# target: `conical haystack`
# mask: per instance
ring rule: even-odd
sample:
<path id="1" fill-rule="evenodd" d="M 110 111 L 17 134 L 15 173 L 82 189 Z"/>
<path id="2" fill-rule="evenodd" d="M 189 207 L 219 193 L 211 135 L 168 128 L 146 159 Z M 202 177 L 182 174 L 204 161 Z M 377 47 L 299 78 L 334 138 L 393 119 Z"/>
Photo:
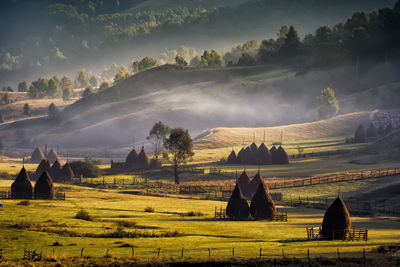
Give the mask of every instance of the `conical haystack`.
<path id="1" fill-rule="evenodd" d="M 250 208 L 250 214 L 256 219 L 273 219 L 273 218 L 276 214 L 276 208 L 274 203 L 271 197 L 262 183 L 258 187 L 257 191 L 253 197 L 251 201 Z"/>
<path id="2" fill-rule="evenodd" d="M 275 154 L 276 156 L 275 164 L 289 164 L 289 158 L 286 152 L 281 145 L 280 145 Z"/>
<path id="3" fill-rule="evenodd" d="M 72 169 L 68 163 L 67 163 L 62 167 L 61 174 L 61 179 L 64 181 L 72 181 L 72 180 L 74 177 L 74 173 Z"/>
<path id="4" fill-rule="evenodd" d="M 252 198 L 258 189 L 259 185 L 262 184 L 267 191 L 268 193 L 269 189 L 268 187 L 265 183 L 262 176 L 261 175 L 259 171 L 258 171 L 256 175 L 253 178 L 250 183 L 248 189 L 249 187 L 249 194 L 250 198 Z"/>
<path id="5" fill-rule="evenodd" d="M 242 148 L 239 152 L 237 156 L 237 163 L 241 164 L 245 163 L 244 156 L 244 148 Z"/>
<path id="6" fill-rule="evenodd" d="M 48 172 L 50 171 L 50 165 L 49 161 L 48 161 L 44 159 L 44 160 L 41 161 L 37 168 L 35 172 L 35 176 L 34 174 L 35 180 L 36 180 L 40 177 L 45 170 Z"/>
<path id="7" fill-rule="evenodd" d="M 138 159 L 138 155 L 135 149 L 133 148 L 131 152 L 128 155 L 126 159 L 125 166 L 126 169 L 135 169 L 137 166 Z"/>
<path id="8" fill-rule="evenodd" d="M 372 122 L 366 131 L 366 136 L 367 138 L 376 139 L 378 136 L 377 130 L 374 124 Z"/>
<path id="9" fill-rule="evenodd" d="M 250 146 L 251 150 L 252 149 L 256 154 L 258 150 L 258 147 L 254 141 Z"/>
<path id="10" fill-rule="evenodd" d="M 58 160 L 56 160 L 51 167 L 49 173 L 51 177 L 54 181 L 61 180 L 62 172 L 61 174 L 62 170 L 61 165 Z"/>
<path id="11" fill-rule="evenodd" d="M 233 191 L 229 201 L 228 202 L 226 209 L 226 213 L 228 217 L 235 218 L 247 218 L 249 215 L 249 206 L 246 199 L 243 197 L 242 193 L 238 184 L 236 184 L 235 188 Z"/>
<path id="12" fill-rule="evenodd" d="M 11 195 L 12 199 L 32 199 L 32 195 L 33 191 L 32 190 L 32 186 L 28 173 L 27 173 L 25 168 L 23 167 L 14 181 L 11 186 Z"/>
<path id="13" fill-rule="evenodd" d="M 57 150 L 51 149 L 47 154 L 47 160 L 51 163 L 49 164 L 53 164 L 53 163 L 58 160 L 59 162 L 59 157 L 56 151 Z"/>
<path id="14" fill-rule="evenodd" d="M 257 154 L 257 161 L 259 165 L 267 165 L 272 164 L 272 156 L 270 152 L 263 142 L 258 149 Z"/>
<path id="15" fill-rule="evenodd" d="M 338 239 L 347 239 L 348 235 L 351 228 L 351 222 L 350 215 L 345 204 L 339 195 L 336 199 L 326 211 L 323 219 L 322 228 L 322 238 L 327 240 Z"/>
<path id="16" fill-rule="evenodd" d="M 272 164 L 278 164 L 276 163 L 278 158 L 277 155 L 277 150 L 275 146 L 273 146 L 270 150 L 272 162 Z"/>
<path id="17" fill-rule="evenodd" d="M 44 158 L 45 160 L 45 157 L 42 151 L 38 146 L 33 152 L 30 159 L 30 163 L 40 163 Z"/>
<path id="18" fill-rule="evenodd" d="M 361 123 L 356 130 L 355 133 L 354 138 L 354 142 L 357 143 L 362 143 L 366 141 L 366 133 L 363 125 Z"/>
<path id="19" fill-rule="evenodd" d="M 150 165 L 150 160 L 145 151 L 143 145 L 142 148 L 138 156 L 138 168 L 141 169 L 148 169 Z"/>
<path id="20" fill-rule="evenodd" d="M 34 188 L 34 198 L 37 199 L 53 199 L 55 194 L 54 189 L 54 185 L 52 180 L 47 171 L 44 171 L 37 181 Z"/>
<path id="21" fill-rule="evenodd" d="M 244 163 L 247 164 L 257 164 L 256 155 L 254 151 L 249 147 L 247 147 L 244 151 Z"/>
<path id="22" fill-rule="evenodd" d="M 251 197 L 251 193 L 250 195 L 249 190 L 250 179 L 246 172 L 247 171 L 243 171 L 243 172 L 240 176 L 237 181 L 237 184 L 240 188 L 243 195 L 248 199 L 252 198 Z"/>
<path id="23" fill-rule="evenodd" d="M 236 164 L 237 162 L 237 157 L 235 152 L 232 148 L 232 150 L 230 154 L 227 159 L 227 163 L 230 164 Z"/>

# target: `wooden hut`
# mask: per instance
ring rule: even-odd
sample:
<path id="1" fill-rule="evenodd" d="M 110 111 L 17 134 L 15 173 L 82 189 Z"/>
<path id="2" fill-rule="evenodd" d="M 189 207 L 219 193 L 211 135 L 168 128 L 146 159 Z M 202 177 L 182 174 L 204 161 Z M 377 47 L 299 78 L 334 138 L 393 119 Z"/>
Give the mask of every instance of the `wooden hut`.
<path id="1" fill-rule="evenodd" d="M 268 187 L 264 187 L 264 185 L 260 183 L 256 192 L 251 201 L 250 208 L 250 213 L 254 219 L 268 219 L 272 220 L 273 218 L 276 214 L 276 208 L 274 203 L 268 191 L 267 192 Z"/>
<path id="2" fill-rule="evenodd" d="M 125 162 L 125 168 L 129 170 L 131 170 L 137 168 L 138 156 L 138 155 L 135 149 L 133 148 L 131 152 L 128 155 Z"/>
<path id="3" fill-rule="evenodd" d="M 48 152 L 46 157 L 50 164 L 52 164 L 56 161 L 59 161 L 59 157 L 55 149 L 52 149 Z"/>
<path id="4" fill-rule="evenodd" d="M 281 145 L 280 145 L 275 154 L 275 164 L 289 164 L 289 158 L 286 152 Z"/>
<path id="5" fill-rule="evenodd" d="M 43 159 L 38 166 L 35 172 L 34 177 L 36 181 L 42 174 L 45 170 L 48 172 L 50 171 L 50 165 L 49 161 L 48 161 L 44 159 Z"/>
<path id="6" fill-rule="evenodd" d="M 42 151 L 39 147 L 36 147 L 32 154 L 30 159 L 30 163 L 40 163 L 44 158 L 45 160 L 45 157 Z"/>
<path id="7" fill-rule="evenodd" d="M 74 177 L 74 173 L 72 169 L 68 163 L 67 163 L 62 167 L 61 174 L 61 178 L 64 182 L 67 181 L 72 181 L 72 180 Z"/>
<path id="8" fill-rule="evenodd" d="M 271 158 L 272 164 L 276 164 L 277 158 L 277 150 L 275 146 L 272 146 L 271 150 L 270 148 Z"/>
<path id="9" fill-rule="evenodd" d="M 236 164 L 237 162 L 237 157 L 235 152 L 232 148 L 232 150 L 230 154 L 227 159 L 227 163 L 230 164 Z"/>
<path id="10" fill-rule="evenodd" d="M 339 195 L 326 211 L 323 219 L 322 226 L 321 234 L 323 239 L 329 240 L 338 239 L 345 239 L 348 237 L 351 226 L 351 222 L 350 215 L 346 206 Z"/>
<path id="11" fill-rule="evenodd" d="M 249 215 L 249 206 L 241 191 L 240 187 L 237 183 L 228 202 L 226 209 L 226 214 L 228 217 L 235 218 L 247 218 Z"/>
<path id="12" fill-rule="evenodd" d="M 137 163 L 138 161 L 138 169 L 144 170 L 145 169 L 149 169 L 150 164 L 150 160 L 146 153 L 144 149 L 144 146 L 142 146 L 140 153 L 139 152 Z"/>
<path id="13" fill-rule="evenodd" d="M 55 195 L 53 182 L 48 172 L 45 170 L 36 182 L 34 189 L 34 198 L 37 199 L 53 199 Z"/>
<path id="14" fill-rule="evenodd" d="M 51 167 L 49 171 L 49 173 L 51 177 L 54 181 L 58 181 L 62 179 L 62 169 L 61 165 L 58 160 L 56 160 Z"/>
<path id="15" fill-rule="evenodd" d="M 238 164 L 242 164 L 245 163 L 244 156 L 244 148 L 243 148 L 238 152 L 237 157 L 237 162 Z"/>
<path id="16" fill-rule="evenodd" d="M 32 189 L 32 185 L 27 172 L 25 168 L 23 167 L 14 181 L 11 186 L 11 195 L 12 199 L 32 199 L 32 193 L 33 193 Z"/>
<path id="17" fill-rule="evenodd" d="M 262 143 L 259 147 L 256 155 L 258 164 L 261 165 L 267 165 L 272 164 L 272 157 L 271 153 L 268 149 L 264 143 Z"/>
<path id="18" fill-rule="evenodd" d="M 377 129 L 376 128 L 374 124 L 372 123 L 371 123 L 366 131 L 366 137 L 369 139 L 377 139 L 378 137 Z"/>
<path id="19" fill-rule="evenodd" d="M 250 179 L 246 172 L 247 171 L 243 171 L 243 172 L 240 176 L 237 181 L 237 184 L 240 188 L 242 193 L 247 199 L 251 199 L 251 194 L 249 193 L 249 189 Z"/>
<path id="20" fill-rule="evenodd" d="M 250 183 L 248 189 L 249 187 L 249 193 L 250 199 L 252 198 L 257 191 L 260 184 L 261 184 L 268 190 L 269 190 L 262 177 L 260 171 L 258 171 L 256 175 L 253 178 Z"/>
<path id="21" fill-rule="evenodd" d="M 366 134 L 364 126 L 361 123 L 357 128 L 354 135 L 354 142 L 357 143 L 362 143 L 366 141 Z"/>

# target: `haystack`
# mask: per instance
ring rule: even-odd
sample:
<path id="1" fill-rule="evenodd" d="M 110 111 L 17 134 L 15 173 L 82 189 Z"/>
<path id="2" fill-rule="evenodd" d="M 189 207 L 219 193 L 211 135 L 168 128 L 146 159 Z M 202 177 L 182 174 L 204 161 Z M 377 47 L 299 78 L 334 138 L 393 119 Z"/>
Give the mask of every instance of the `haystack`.
<path id="1" fill-rule="evenodd" d="M 256 175 L 253 178 L 250 183 L 248 189 L 249 187 L 249 195 L 251 199 L 257 191 L 260 184 L 262 184 L 267 191 L 269 191 L 269 189 L 267 185 L 265 183 L 262 176 L 261 175 L 259 170 Z"/>
<path id="2" fill-rule="evenodd" d="M 257 154 L 257 160 L 259 165 L 267 165 L 272 164 L 272 157 L 271 153 L 268 149 L 264 143 L 262 143 L 258 149 Z"/>
<path id="3" fill-rule="evenodd" d="M 250 208 L 250 214 L 256 219 L 273 219 L 273 218 L 276 214 L 276 208 L 274 203 L 271 197 L 267 191 L 263 184 L 259 184 L 257 191 L 253 197 L 251 201 Z"/>
<path id="4" fill-rule="evenodd" d="M 241 164 L 245 163 L 244 156 L 244 148 L 242 148 L 239 152 L 237 156 L 237 163 Z"/>
<path id="5" fill-rule="evenodd" d="M 257 153 L 258 149 L 258 147 L 255 143 L 254 141 L 250 146 L 250 148 L 255 152 L 253 153 Z"/>
<path id="6" fill-rule="evenodd" d="M 125 166 L 126 169 L 135 169 L 137 165 L 138 157 L 138 155 L 135 149 L 133 148 L 131 152 L 128 155 L 126 159 Z"/>
<path id="7" fill-rule="evenodd" d="M 158 169 L 162 168 L 162 162 L 160 160 L 152 159 L 150 160 L 150 164 L 149 168 L 152 169 Z"/>
<path id="8" fill-rule="evenodd" d="M 59 160 L 59 157 L 56 151 L 57 150 L 51 149 L 47 154 L 47 160 L 51 163 L 49 164 L 53 164 L 54 162 Z"/>
<path id="9" fill-rule="evenodd" d="M 55 194 L 54 189 L 54 185 L 52 180 L 47 171 L 44 171 L 37 181 L 34 188 L 34 198 L 37 199 L 53 199 Z"/>
<path id="10" fill-rule="evenodd" d="M 32 186 L 28 173 L 27 173 L 25 168 L 23 167 L 14 181 L 11 186 L 11 195 L 12 199 L 32 199 Z"/>
<path id="11" fill-rule="evenodd" d="M 378 136 L 377 130 L 374 124 L 372 122 L 366 131 L 366 136 L 367 138 L 376 139 Z"/>
<path id="12" fill-rule="evenodd" d="M 61 179 L 64 181 L 71 181 L 74 177 L 74 173 L 72 169 L 68 163 L 66 163 L 62 168 L 61 175 Z"/>
<path id="13" fill-rule="evenodd" d="M 35 172 L 35 173 L 34 177 L 36 181 L 42 174 L 45 170 L 48 172 L 50 171 L 50 165 L 49 161 L 48 161 L 44 159 L 43 159 L 38 166 Z"/>
<path id="14" fill-rule="evenodd" d="M 276 154 L 275 159 L 276 157 L 275 164 L 289 164 L 289 158 L 286 152 L 281 145 L 280 145 L 275 154 Z"/>
<path id="15" fill-rule="evenodd" d="M 247 147 L 244 151 L 244 163 L 247 164 L 257 164 L 256 155 L 254 151 L 249 147 Z"/>
<path id="16" fill-rule="evenodd" d="M 143 145 L 142 148 L 138 156 L 138 168 L 141 169 L 148 169 L 150 165 L 150 160 L 145 151 Z"/>
<path id="17" fill-rule="evenodd" d="M 230 164 L 236 164 L 237 162 L 237 157 L 235 152 L 232 148 L 232 150 L 230 154 L 227 159 L 227 163 Z"/>
<path id="18" fill-rule="evenodd" d="M 351 228 L 351 222 L 350 215 L 345 204 L 339 195 L 336 199 L 326 211 L 323 220 L 321 233 L 323 238 L 327 240 L 338 239 L 347 239 L 348 235 Z"/>
<path id="19" fill-rule="evenodd" d="M 39 147 L 36 147 L 32 154 L 30 159 L 30 163 L 40 163 L 44 158 L 45 160 L 45 157 L 42 151 Z"/>
<path id="20" fill-rule="evenodd" d="M 246 199 L 243 196 L 240 188 L 238 184 L 236 184 L 235 189 L 234 189 L 226 207 L 226 213 L 228 217 L 235 218 L 247 218 L 249 215 L 249 206 Z"/>
<path id="21" fill-rule="evenodd" d="M 354 138 L 354 142 L 357 143 L 362 143 L 366 141 L 366 133 L 363 125 L 361 123 L 356 130 L 355 133 Z"/>
<path id="22" fill-rule="evenodd" d="M 275 146 L 273 146 L 270 150 L 272 162 L 272 164 L 276 164 L 277 158 L 277 150 Z"/>
<path id="23" fill-rule="evenodd" d="M 237 184 L 240 188 L 243 195 L 248 199 L 252 198 L 251 197 L 251 193 L 250 195 L 249 190 L 250 179 L 246 172 L 247 171 L 243 171 L 243 172 L 240 176 L 237 181 Z"/>
<path id="24" fill-rule="evenodd" d="M 392 123 L 390 123 L 386 126 L 385 131 L 385 135 L 391 132 L 393 129 Z"/>
<path id="25" fill-rule="evenodd" d="M 61 165 L 58 160 L 56 160 L 51 167 L 49 171 L 49 173 L 51 177 L 54 181 L 59 180 L 61 180 L 62 173 L 62 169 Z"/>

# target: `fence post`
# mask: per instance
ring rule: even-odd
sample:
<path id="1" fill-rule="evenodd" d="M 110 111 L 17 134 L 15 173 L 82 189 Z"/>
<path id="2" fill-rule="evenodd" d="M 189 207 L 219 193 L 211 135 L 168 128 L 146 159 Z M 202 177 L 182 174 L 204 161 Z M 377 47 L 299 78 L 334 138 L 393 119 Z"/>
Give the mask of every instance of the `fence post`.
<path id="1" fill-rule="evenodd" d="M 284 259 L 285 256 L 284 249 L 282 247 L 282 256 Z"/>
<path id="2" fill-rule="evenodd" d="M 208 248 L 209 259 L 211 257 L 210 248 Z"/>
<path id="3" fill-rule="evenodd" d="M 308 266 L 310 267 L 311 265 L 310 256 L 309 251 L 309 247 L 307 250 Z"/>
<path id="4" fill-rule="evenodd" d="M 234 248 L 232 248 L 232 257 L 234 257 Z"/>
<path id="5" fill-rule="evenodd" d="M 338 247 L 337 249 L 337 253 L 339 261 L 340 259 L 340 252 Z"/>
<path id="6" fill-rule="evenodd" d="M 134 246 L 132 244 L 131 249 L 132 253 L 132 257 L 134 257 Z"/>
<path id="7" fill-rule="evenodd" d="M 158 248 L 158 258 L 160 256 L 160 252 L 161 248 Z"/>
<path id="8" fill-rule="evenodd" d="M 262 248 L 260 248 L 260 255 L 259 256 L 261 260 L 262 254 Z"/>
<path id="9" fill-rule="evenodd" d="M 83 252 L 84 248 L 82 248 L 81 251 L 81 259 L 83 256 Z"/>
<path id="10" fill-rule="evenodd" d="M 184 252 L 184 248 L 182 248 L 181 256 L 183 259 Z"/>

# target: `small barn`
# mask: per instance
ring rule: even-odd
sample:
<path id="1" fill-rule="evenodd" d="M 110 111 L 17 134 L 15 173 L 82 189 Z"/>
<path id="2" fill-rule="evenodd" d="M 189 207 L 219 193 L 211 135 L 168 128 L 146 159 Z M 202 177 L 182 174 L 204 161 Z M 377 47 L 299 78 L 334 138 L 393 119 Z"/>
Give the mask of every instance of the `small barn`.
<path id="1" fill-rule="evenodd" d="M 131 170 L 137 168 L 138 155 L 134 147 L 128 155 L 125 162 L 125 168 Z"/>
<path id="2" fill-rule="evenodd" d="M 59 161 L 59 157 L 57 151 L 55 149 L 51 149 L 47 154 L 47 156 L 46 156 L 48 161 L 49 161 L 50 164 L 52 164 L 56 161 Z"/>
<path id="3" fill-rule="evenodd" d="M 74 173 L 72 169 L 68 163 L 66 163 L 62 168 L 61 173 L 61 177 L 62 181 L 72 181 L 72 180 L 74 177 Z"/>
<path id="4" fill-rule="evenodd" d="M 326 240 L 341 239 L 345 239 L 348 237 L 351 226 L 351 220 L 350 215 L 346 206 L 339 195 L 326 211 L 323 219 L 321 232 L 322 238 Z"/>
<path id="5" fill-rule="evenodd" d="M 272 157 L 271 153 L 268 149 L 264 143 L 262 143 L 259 147 L 257 153 L 257 160 L 259 165 L 267 165 L 272 164 Z"/>
<path id="6" fill-rule="evenodd" d="M 258 189 L 259 185 L 261 184 L 266 188 L 268 188 L 265 183 L 261 174 L 259 170 L 255 176 L 254 176 L 249 185 L 249 195 L 251 199 Z"/>
<path id="7" fill-rule="evenodd" d="M 49 161 L 48 161 L 44 159 L 43 159 L 38 166 L 35 172 L 34 178 L 37 180 L 45 170 L 48 172 L 50 171 L 50 165 Z"/>
<path id="8" fill-rule="evenodd" d="M 251 201 L 250 208 L 250 213 L 254 219 L 268 219 L 272 220 L 276 214 L 276 208 L 274 203 L 268 191 L 268 187 L 260 183 L 256 192 Z"/>
<path id="9" fill-rule="evenodd" d="M 230 154 L 227 159 L 227 163 L 230 164 L 236 164 L 237 162 L 237 157 L 235 152 L 232 148 L 232 150 Z"/>
<path id="10" fill-rule="evenodd" d="M 32 153 L 30 160 L 30 163 L 39 163 L 44 159 L 45 159 L 44 153 L 42 151 L 39 147 L 36 147 Z"/>
<path id="11" fill-rule="evenodd" d="M 247 218 L 249 215 L 249 206 L 246 199 L 244 197 L 238 184 L 237 183 L 228 202 L 226 209 L 226 213 L 228 217 L 235 218 Z"/>
<path id="12" fill-rule="evenodd" d="M 37 199 L 53 199 L 55 195 L 54 186 L 53 182 L 48 172 L 45 170 L 36 182 L 34 189 L 34 198 Z"/>
<path id="13" fill-rule="evenodd" d="M 145 169 L 149 169 L 150 164 L 150 160 L 146 153 L 144 149 L 144 146 L 142 146 L 140 153 L 139 153 L 137 162 L 138 164 L 138 169 L 144 170 Z"/>
<path id="14" fill-rule="evenodd" d="M 250 195 L 249 190 L 250 179 L 246 172 L 247 171 L 243 171 L 243 172 L 240 176 L 237 181 L 237 184 L 240 188 L 243 195 L 248 199 L 252 198 L 251 197 L 251 193 Z"/>
<path id="15" fill-rule="evenodd" d="M 32 188 L 33 190 L 32 185 L 27 172 L 25 168 L 23 167 L 20 171 L 15 180 L 12 184 L 11 187 L 11 198 L 14 199 L 32 199 L 32 192 L 33 194 Z"/>

